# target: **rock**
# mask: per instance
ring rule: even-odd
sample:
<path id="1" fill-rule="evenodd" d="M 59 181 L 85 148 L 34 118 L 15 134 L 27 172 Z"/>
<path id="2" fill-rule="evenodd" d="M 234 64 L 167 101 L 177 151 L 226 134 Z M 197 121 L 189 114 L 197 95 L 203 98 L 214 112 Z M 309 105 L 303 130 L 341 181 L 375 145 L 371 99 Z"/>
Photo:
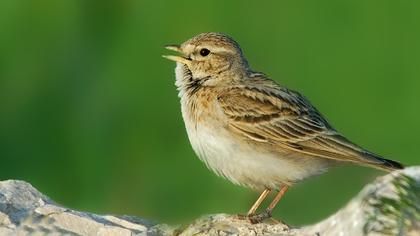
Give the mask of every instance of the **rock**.
<path id="1" fill-rule="evenodd" d="M 29 184 L 23 181 L 14 180 L 0 181 L 0 235 L 104 235 L 159 235 L 159 232 L 153 228 L 154 224 L 148 221 L 139 218 L 126 216 L 97 215 L 95 214 L 75 211 L 61 206 L 39 192 Z"/>
<path id="2" fill-rule="evenodd" d="M 390 235 L 420 235 L 420 167 L 412 167 L 401 171 L 397 171 L 380 178 L 368 185 L 354 198 L 346 206 L 330 217 L 316 224 L 299 228 L 290 227 L 282 223 L 271 221 L 259 224 L 252 224 L 235 216 L 220 214 L 204 216 L 185 226 L 170 226 L 163 224 L 158 224 L 137 217 L 127 216 L 98 215 L 91 213 L 75 211 L 59 205 L 41 193 L 24 181 L 10 180 L 0 182 L 0 235 L 183 235 L 277 235 L 281 236 L 292 235 Z"/>

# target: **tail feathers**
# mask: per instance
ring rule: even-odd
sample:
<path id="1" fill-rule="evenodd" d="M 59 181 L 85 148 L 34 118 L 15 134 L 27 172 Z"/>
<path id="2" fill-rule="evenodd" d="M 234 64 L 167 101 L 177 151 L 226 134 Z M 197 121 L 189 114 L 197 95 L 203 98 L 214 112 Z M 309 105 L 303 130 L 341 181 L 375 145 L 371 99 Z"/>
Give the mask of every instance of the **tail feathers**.
<path id="1" fill-rule="evenodd" d="M 388 169 L 391 170 L 395 170 L 404 169 L 404 167 L 401 163 L 391 160 L 385 159 L 381 159 L 384 161 L 383 166 Z"/>
<path id="2" fill-rule="evenodd" d="M 372 153 L 366 153 L 369 158 L 372 158 L 377 160 L 377 162 L 375 163 L 370 163 L 371 166 L 375 168 L 388 171 L 392 171 L 402 169 L 404 169 L 404 166 L 400 163 L 399 162 L 387 159 L 384 158 Z"/>
<path id="3" fill-rule="evenodd" d="M 308 152 L 312 154 L 317 154 L 321 156 L 333 159 L 340 160 L 345 160 L 359 164 L 368 166 L 386 171 L 391 171 L 405 168 L 403 165 L 395 161 L 386 159 L 378 155 L 368 151 L 346 139 L 345 137 L 338 134 L 333 135 L 322 136 L 322 138 L 318 138 L 315 143 L 316 147 L 310 147 L 306 146 L 306 149 L 311 148 Z M 320 144 L 324 146 L 327 146 L 327 150 L 319 148 Z"/>

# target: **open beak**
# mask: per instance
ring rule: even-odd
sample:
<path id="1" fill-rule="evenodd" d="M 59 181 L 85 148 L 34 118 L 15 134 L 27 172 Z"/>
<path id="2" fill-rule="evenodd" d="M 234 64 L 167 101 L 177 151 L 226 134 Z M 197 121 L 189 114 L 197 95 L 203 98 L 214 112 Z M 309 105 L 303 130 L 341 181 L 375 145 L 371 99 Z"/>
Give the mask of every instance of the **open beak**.
<path id="1" fill-rule="evenodd" d="M 161 56 L 172 61 L 179 62 L 185 64 L 189 66 L 191 63 L 191 59 L 189 59 L 183 56 L 167 55 L 163 55 Z M 164 47 L 166 48 L 166 49 L 177 52 L 183 55 L 184 55 L 179 45 L 168 45 Z"/>

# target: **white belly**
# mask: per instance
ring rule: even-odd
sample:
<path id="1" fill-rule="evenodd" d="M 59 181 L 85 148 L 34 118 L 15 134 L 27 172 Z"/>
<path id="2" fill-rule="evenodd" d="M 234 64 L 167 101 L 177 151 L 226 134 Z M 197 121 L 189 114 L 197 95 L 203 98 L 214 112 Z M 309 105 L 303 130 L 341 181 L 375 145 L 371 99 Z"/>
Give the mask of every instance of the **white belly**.
<path id="1" fill-rule="evenodd" d="M 283 184 L 289 185 L 321 172 L 325 169 L 325 162 L 319 162 L 319 159 L 304 157 L 283 156 L 284 154 L 277 152 L 271 152 L 257 147 L 249 143 L 231 136 L 226 129 L 219 127 L 206 127 L 198 125 L 195 127 L 187 127 L 189 138 L 194 150 L 202 161 L 212 170 L 217 174 L 224 177 L 234 183 L 240 185 L 259 190 L 266 188 L 277 189 Z"/>

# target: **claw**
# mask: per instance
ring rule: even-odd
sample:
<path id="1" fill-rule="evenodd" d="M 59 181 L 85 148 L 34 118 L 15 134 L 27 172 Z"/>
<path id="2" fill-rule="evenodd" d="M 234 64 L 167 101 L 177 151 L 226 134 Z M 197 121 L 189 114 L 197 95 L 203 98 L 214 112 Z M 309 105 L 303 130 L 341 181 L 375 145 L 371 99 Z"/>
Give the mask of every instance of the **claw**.
<path id="1" fill-rule="evenodd" d="M 272 217 L 271 211 L 268 210 L 264 210 L 266 211 L 256 214 L 252 214 L 247 216 L 248 220 L 253 224 L 262 223 L 263 221 Z"/>

